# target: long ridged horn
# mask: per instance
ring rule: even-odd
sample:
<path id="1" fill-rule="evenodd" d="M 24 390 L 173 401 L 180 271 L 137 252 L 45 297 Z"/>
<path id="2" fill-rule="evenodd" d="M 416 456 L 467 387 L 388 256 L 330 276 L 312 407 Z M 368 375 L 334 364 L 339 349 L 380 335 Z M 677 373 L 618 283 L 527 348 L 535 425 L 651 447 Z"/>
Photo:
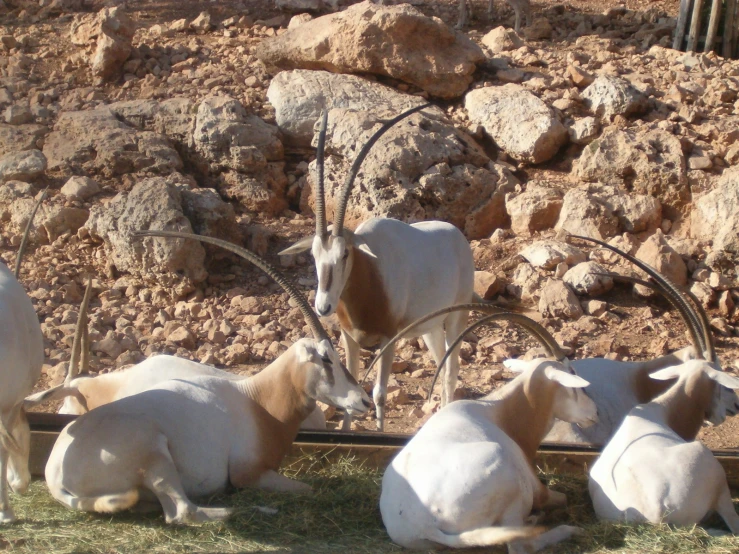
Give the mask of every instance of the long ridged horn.
<path id="1" fill-rule="evenodd" d="M 699 301 L 691 291 L 687 290 L 683 291 L 688 297 L 695 308 L 694 312 L 699 319 L 705 323 L 701 325 L 704 339 L 707 343 L 708 359 L 713 362 L 717 361 L 713 336 L 710 330 L 708 319 L 705 311 Z M 671 306 L 680 312 L 680 308 L 673 298 L 667 295 L 661 287 L 652 281 L 641 279 L 636 277 L 623 275 L 612 273 L 605 273 L 593 272 L 593 274 L 611 277 L 614 281 L 623 282 L 646 287 L 665 298 Z M 699 336 L 696 331 L 691 325 L 687 324 L 688 330 L 694 347 L 698 353 L 702 352 L 702 343 Z M 687 323 L 686 319 L 681 315 L 682 319 Z"/>
<path id="2" fill-rule="evenodd" d="M 332 233 L 335 236 L 341 236 L 343 231 L 344 218 L 350 192 L 362 164 L 372 147 L 383 134 L 396 124 L 407 117 L 432 105 L 427 103 L 408 110 L 390 120 L 385 122 L 370 138 L 362 148 L 353 163 L 341 190 L 339 197 L 339 203 L 335 211 L 334 223 Z"/>
<path id="3" fill-rule="evenodd" d="M 71 355 L 68 368 L 67 374 L 64 381 L 64 386 L 69 386 L 74 378 L 79 374 L 80 359 L 88 360 L 90 358 L 85 354 L 84 349 L 88 347 L 87 342 L 84 338 L 87 333 L 88 315 L 88 311 L 92 290 L 92 278 L 89 276 L 88 281 L 79 312 L 77 325 L 74 336 Z"/>
<path id="4" fill-rule="evenodd" d="M 19 277 L 22 258 L 26 248 L 32 224 L 36 214 L 41 204 L 47 196 L 48 190 L 48 185 L 43 191 L 41 195 L 34 205 L 30 216 L 23 233 L 22 238 L 17 255 L 14 270 L 14 274 L 17 280 Z"/>
<path id="5" fill-rule="evenodd" d="M 316 235 L 322 239 L 327 235 L 327 227 L 325 207 L 324 168 L 324 155 L 325 141 L 327 129 L 328 111 L 327 109 L 323 111 L 318 138 L 316 159 L 317 173 L 317 181 L 315 196 Z"/>
<path id="6" fill-rule="evenodd" d="M 378 352 L 366 371 L 361 382 L 365 380 L 372 368 L 377 362 L 385 351 L 397 342 L 401 338 L 414 328 L 438 316 L 453 312 L 466 310 L 471 311 L 476 311 L 489 314 L 508 313 L 512 313 L 488 303 L 472 302 L 474 303 L 459 304 L 441 309 L 426 315 L 413 322 L 400 331 Z M 566 357 L 554 339 L 548 334 L 540 336 L 540 340 L 548 342 L 548 348 L 555 353 L 558 360 Z"/>
<path id="7" fill-rule="evenodd" d="M 428 398 L 430 399 L 436 382 L 441 371 L 447 359 L 451 353 L 464 338 L 469 333 L 481 326 L 493 321 L 510 321 L 524 328 L 533 337 L 538 340 L 547 351 L 547 355 L 561 361 L 565 361 L 565 356 L 561 349 L 549 332 L 541 325 L 530 318 L 521 314 L 507 313 L 499 313 L 485 316 L 478 320 L 462 331 L 450 345 L 441 361 L 438 365 L 428 391 Z M 547 340 L 542 339 L 547 336 Z M 553 350 L 552 345 L 556 346 Z"/>
<path id="8" fill-rule="evenodd" d="M 573 235 L 569 235 L 569 237 L 597 244 L 617 254 L 627 260 L 641 269 L 653 279 L 656 285 L 662 289 L 662 294 L 669 299 L 673 299 L 670 302 L 675 305 L 689 328 L 692 337 L 694 334 L 698 339 L 700 346 L 700 354 L 705 358 L 710 357 L 708 343 L 701 325 L 700 319 L 690 302 L 687 301 L 677 286 L 655 269 L 641 260 L 603 241 L 588 237 Z"/>
<path id="9" fill-rule="evenodd" d="M 259 256 L 248 250 L 221 239 L 184 232 L 157 230 L 140 230 L 133 233 L 134 237 L 142 237 L 146 236 L 191 239 L 218 246 L 230 251 L 247 260 L 262 270 L 281 286 L 297 304 L 311 329 L 315 339 L 319 341 L 327 340 L 331 343 L 329 336 L 303 294 L 278 270 Z"/>

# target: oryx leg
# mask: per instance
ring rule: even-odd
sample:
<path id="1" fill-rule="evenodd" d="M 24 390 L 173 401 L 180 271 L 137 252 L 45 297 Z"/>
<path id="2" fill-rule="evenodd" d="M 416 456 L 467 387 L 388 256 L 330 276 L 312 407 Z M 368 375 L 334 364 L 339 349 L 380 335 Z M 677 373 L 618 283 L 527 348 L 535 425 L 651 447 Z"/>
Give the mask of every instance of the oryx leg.
<path id="1" fill-rule="evenodd" d="M 461 342 L 449 356 L 446 363 L 443 386 L 442 406 L 453 401 L 457 383 L 459 370 L 459 353 L 461 349 Z M 465 328 L 469 312 L 465 311 L 451 313 L 447 316 L 444 322 L 446 340 L 445 349 L 450 345 Z"/>
<path id="2" fill-rule="evenodd" d="M 423 340 L 432 356 L 436 368 L 441 361 L 446 351 L 446 344 L 443 324 L 440 324 L 422 336 Z M 442 385 L 442 397 L 441 406 L 446 405 L 446 373 L 449 366 L 448 361 L 441 370 L 441 377 L 440 382 Z"/>
<path id="3" fill-rule="evenodd" d="M 739 516 L 736 512 L 728 485 L 725 479 L 722 485 L 722 490 L 720 491 L 716 506 L 716 511 L 726 523 L 732 533 L 736 535 L 739 534 Z"/>
<path id="4" fill-rule="evenodd" d="M 204 508 L 197 506 L 188 499 L 185 492 L 177 469 L 168 449 L 166 437 L 160 436 L 158 442 L 157 449 L 149 458 L 147 466 L 144 470 L 143 485 L 154 493 L 162 506 L 167 523 L 184 524 L 195 522 L 213 521 L 226 519 L 232 511 L 225 508 Z"/>
<path id="5" fill-rule="evenodd" d="M 494 2 L 493 0 L 489 0 L 488 5 L 487 15 L 489 20 L 492 20 L 495 14 L 494 6 Z"/>
<path id="6" fill-rule="evenodd" d="M 360 368 L 360 346 L 348 333 L 342 330 L 342 338 L 344 347 L 346 352 L 347 368 L 354 378 L 359 382 L 361 369 Z M 351 429 L 351 416 L 347 413 L 345 413 L 342 426 L 342 430 L 347 431 Z"/>
<path id="7" fill-rule="evenodd" d="M 459 4 L 458 21 L 456 25 L 456 29 L 462 29 L 467 26 L 469 19 L 469 15 L 468 11 L 467 0 L 459 0 Z"/>
<path id="8" fill-rule="evenodd" d="M 387 386 L 392 365 L 394 358 L 394 347 L 387 349 L 383 354 L 380 360 L 376 383 L 373 392 L 373 398 L 376 406 L 377 416 L 377 428 L 380 432 L 384 430 L 385 407 L 387 392 Z M 384 346 L 385 342 L 383 342 L 380 347 Z"/>
<path id="9" fill-rule="evenodd" d="M 560 525 L 539 535 L 535 538 L 515 541 L 508 544 L 508 554 L 530 554 L 544 548 L 558 543 L 568 539 L 575 535 L 583 533 L 581 529 L 576 527 L 564 525 Z"/>
<path id="10" fill-rule="evenodd" d="M 9 453 L 5 445 L 0 442 L 0 523 L 8 523 L 15 520 L 15 516 L 10 504 L 9 493 L 9 486 L 7 477 L 8 473 L 8 467 Z"/>
<path id="11" fill-rule="evenodd" d="M 254 486 L 263 490 L 278 492 L 301 493 L 308 493 L 312 491 L 312 487 L 307 484 L 287 477 L 272 470 L 267 470 L 260 475 Z"/>

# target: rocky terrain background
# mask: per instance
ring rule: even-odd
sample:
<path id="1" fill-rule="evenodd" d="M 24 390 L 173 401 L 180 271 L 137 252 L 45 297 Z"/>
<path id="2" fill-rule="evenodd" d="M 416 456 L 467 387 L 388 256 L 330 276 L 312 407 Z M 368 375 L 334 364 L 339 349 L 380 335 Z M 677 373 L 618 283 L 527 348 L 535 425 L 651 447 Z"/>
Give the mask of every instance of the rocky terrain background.
<path id="1" fill-rule="evenodd" d="M 471 242 L 477 266 L 476 288 L 484 297 L 528 309 L 575 355 L 635 359 L 657 356 L 688 344 L 683 324 L 665 303 L 590 272 L 631 272 L 610 253 L 563 244 L 559 230 L 606 239 L 634 253 L 692 291 L 708 310 L 726 370 L 736 370 L 739 231 L 739 103 L 739 63 L 709 54 L 684 54 L 670 49 L 676 2 L 623 3 L 607 7 L 589 1 L 533 3 L 534 23 L 519 35 L 510 30 L 514 14 L 505 4 L 489 22 L 478 2 L 472 28 L 455 32 L 456 0 L 424 1 L 387 6 L 314 0 L 101 3 L 94 0 L 0 0 L 0 256 L 11 265 L 35 199 L 47 185 L 50 191 L 37 216 L 21 278 L 35 304 L 46 340 L 43 386 L 60 382 L 65 372 L 84 281 L 92 275 L 96 292 L 91 308 L 92 372 L 111 372 L 157 353 L 174 354 L 242 373 L 255 372 L 307 332 L 300 313 L 265 275 L 227 253 L 188 242 L 131 238 L 133 229 L 179 229 L 241 243 L 279 266 L 299 284 L 312 301 L 316 279 L 308 256 L 277 257 L 275 252 L 313 231 L 314 126 L 323 109 L 330 109 L 326 150 L 328 217 L 332 218 L 334 195 L 356 153 L 380 120 L 428 100 L 434 105 L 387 132 L 366 160 L 349 204 L 347 223 L 351 228 L 370 216 L 390 216 L 409 221 L 437 218 L 457 224 Z M 424 403 L 433 364 L 418 339 L 400 343 L 391 380 L 388 430 L 409 431 L 420 425 L 439 402 Z M 475 397 L 504 382 L 503 359 L 529 352 L 521 332 L 507 329 L 485 329 L 464 341 L 458 395 Z M 736 447 L 739 441 L 736 424 L 729 422 L 703 436 L 712 447 Z M 375 428 L 371 416 L 356 427 Z M 338 338 L 337 321 L 325 322 Z"/>

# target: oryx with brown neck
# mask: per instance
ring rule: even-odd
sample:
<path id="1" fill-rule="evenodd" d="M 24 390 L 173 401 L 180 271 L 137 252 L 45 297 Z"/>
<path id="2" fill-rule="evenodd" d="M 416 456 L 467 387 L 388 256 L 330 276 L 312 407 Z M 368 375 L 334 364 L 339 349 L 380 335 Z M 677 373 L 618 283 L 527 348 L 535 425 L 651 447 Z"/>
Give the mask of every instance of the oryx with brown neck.
<path id="1" fill-rule="evenodd" d="M 277 281 L 299 306 L 313 333 L 313 339 L 301 338 L 269 366 L 253 377 L 234 379 L 211 375 L 166 381 L 145 391 L 101 406 L 81 416 L 63 430 L 55 444 L 46 467 L 47 483 L 54 498 L 72 509 L 101 512 L 113 512 L 132 507 L 141 499 L 161 504 L 167 522 L 178 523 L 223 519 L 229 515 L 229 510 L 196 506 L 189 497 L 205 497 L 224 490 L 227 485 L 293 492 L 307 492 L 311 487 L 281 475 L 277 470 L 297 434 L 300 423 L 315 409 L 318 400 L 355 414 L 365 413 L 370 404 L 366 393 L 342 364 L 325 330 L 303 295 L 275 269 L 252 253 L 219 239 L 166 231 L 145 231 L 141 235 L 197 239 L 228 248 L 255 263 Z"/>
<path id="2" fill-rule="evenodd" d="M 323 155 L 328 114 L 324 113 L 319 132 L 317 156 L 317 185 L 315 190 L 316 234 L 301 240 L 280 254 L 292 254 L 311 249 L 314 258 L 318 280 L 315 307 L 319 315 L 327 316 L 337 312 L 347 353 L 347 367 L 356 378 L 359 374 L 359 349 L 385 345 L 400 329 L 418 318 L 440 308 L 473 300 L 474 293 L 474 263 L 469 244 L 463 234 L 453 225 L 438 221 L 428 221 L 410 225 L 394 219 L 375 218 L 363 223 L 353 232 L 344 227 L 344 218 L 351 189 L 363 161 L 374 143 L 394 125 L 429 105 L 424 105 L 409 110 L 382 125 L 362 148 L 354 162 L 339 194 L 333 227 L 329 233 L 326 221 L 323 172 Z M 409 336 L 421 336 L 437 363 L 442 359 L 448 341 L 460 332 L 466 321 L 467 313 L 457 312 L 427 322 Z M 386 390 L 394 353 L 390 348 L 381 360 L 373 393 L 377 411 L 377 428 L 384 429 Z M 459 367 L 458 348 L 447 362 L 442 399 L 443 405 L 453 399 Z M 345 418 L 345 429 L 350 422 Z"/>
<path id="3" fill-rule="evenodd" d="M 541 342 L 547 351 L 547 358 L 528 361 L 518 377 L 500 389 L 479 400 L 460 400 L 443 408 L 433 415 L 394 459 L 384 475 L 380 500 L 382 519 L 392 540 L 405 547 L 414 549 L 479 547 L 508 543 L 509 553 L 530 553 L 570 537 L 578 529 L 563 525 L 547 531 L 527 524 L 533 510 L 567 503 L 564 494 L 547 489 L 539 480 L 533 461 L 537 448 L 556 417 L 585 426 L 597 420 L 597 408 L 582 390 L 589 382 L 575 375 L 553 337 L 540 325 L 520 314 L 498 313 L 484 317 L 484 321 L 507 320 L 522 326 Z"/>

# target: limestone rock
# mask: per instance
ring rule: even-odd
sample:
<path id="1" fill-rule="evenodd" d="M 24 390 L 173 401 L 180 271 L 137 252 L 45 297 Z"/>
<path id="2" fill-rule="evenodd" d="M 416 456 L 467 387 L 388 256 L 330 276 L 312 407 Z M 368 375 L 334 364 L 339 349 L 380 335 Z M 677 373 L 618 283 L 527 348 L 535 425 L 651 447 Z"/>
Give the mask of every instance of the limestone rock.
<path id="1" fill-rule="evenodd" d="M 22 125 L 11 125 L 0 123 L 0 156 L 15 152 L 37 148 L 38 141 L 48 132 L 48 128 L 44 126 L 32 124 Z"/>
<path id="2" fill-rule="evenodd" d="M 610 290 L 613 286 L 613 278 L 601 274 L 609 273 L 605 267 L 595 262 L 589 261 L 580 263 L 569 269 L 563 278 L 564 282 L 573 290 L 577 293 L 583 295 L 596 296 Z"/>
<path id="3" fill-rule="evenodd" d="M 616 115 L 628 116 L 643 113 L 647 107 L 647 99 L 629 83 L 623 79 L 616 77 L 601 75 L 581 93 L 585 104 L 594 114 L 602 118 L 609 119 Z"/>
<path id="4" fill-rule="evenodd" d="M 523 235 L 530 235 L 537 231 L 551 228 L 556 224 L 562 205 L 562 197 L 556 190 L 539 185 L 531 181 L 524 192 L 516 196 L 507 195 L 506 204 L 506 210 L 511 220 L 511 227 L 516 234 Z"/>
<path id="5" fill-rule="evenodd" d="M 597 119 L 593 117 L 585 117 L 575 121 L 567 128 L 570 140 L 572 142 L 579 145 L 586 145 L 593 141 L 597 137 L 600 130 L 600 126 Z"/>
<path id="6" fill-rule="evenodd" d="M 123 64 L 131 54 L 132 48 L 132 41 L 135 30 L 135 25 L 120 6 L 102 9 L 97 18 L 97 44 L 91 60 L 92 74 L 105 80 L 112 80 L 120 76 Z"/>
<path id="7" fill-rule="evenodd" d="M 247 209 L 275 214 L 287 207 L 285 192 L 287 181 L 284 171 L 284 152 L 277 127 L 268 124 L 256 115 L 248 114 L 239 102 L 227 96 L 207 97 L 198 107 L 193 140 L 193 155 L 191 160 L 206 174 L 219 175 L 215 185 L 225 197 L 240 201 Z"/>
<path id="8" fill-rule="evenodd" d="M 27 104 L 15 104 L 10 106 L 5 110 L 4 115 L 5 122 L 11 125 L 18 125 L 33 122 L 34 118 L 30 108 Z"/>
<path id="9" fill-rule="evenodd" d="M 205 255 L 203 247 L 197 242 L 175 239 L 149 237 L 142 239 L 133 239 L 132 232 L 136 230 L 161 229 L 193 232 L 192 225 L 183 213 L 181 188 L 175 183 L 159 177 L 145 179 L 134 186 L 130 192 L 121 192 L 106 205 L 98 204 L 92 208 L 87 227 L 92 235 L 104 240 L 106 253 L 118 269 L 156 280 L 164 286 L 171 286 L 180 280 L 174 275 L 182 275 L 194 283 L 200 282 L 208 276 L 203 264 Z"/>
<path id="10" fill-rule="evenodd" d="M 564 262 L 571 266 L 586 261 L 586 256 L 579 248 L 563 242 L 548 239 L 546 240 L 538 241 L 528 246 L 519 254 L 535 267 L 540 267 L 544 269 L 554 269 L 559 263 Z"/>
<path id="11" fill-rule="evenodd" d="M 674 283 L 678 285 L 682 286 L 687 284 L 687 268 L 683 260 L 668 243 L 661 231 L 657 231 L 642 244 L 636 253 L 636 257 L 647 263 Z M 642 287 L 638 287 L 639 292 L 643 293 Z"/>
<path id="12" fill-rule="evenodd" d="M 465 96 L 465 107 L 472 122 L 481 126 L 505 152 L 517 159 L 536 164 L 544 162 L 552 158 L 561 146 L 567 142 L 568 137 L 566 129 L 554 116 L 544 102 L 520 85 L 508 84 L 501 87 L 487 87 L 474 90 Z"/>
<path id="13" fill-rule="evenodd" d="M 319 17 L 260 44 L 255 54 L 268 66 L 283 69 L 324 69 L 338 73 L 369 73 L 389 76 L 417 86 L 432 95 L 444 98 L 454 98 L 462 95 L 471 82 L 477 64 L 485 59 L 480 48 L 464 35 L 455 31 L 436 18 L 429 18 L 409 5 L 383 6 L 364 1 L 339 12 Z"/>
<path id="14" fill-rule="evenodd" d="M 42 174 L 46 170 L 47 164 L 47 160 L 43 153 L 37 149 L 29 150 L 6 154 L 0 158 L 0 182 L 5 182 L 11 180 L 15 180 L 30 181 Z"/>
<path id="15" fill-rule="evenodd" d="M 524 46 L 524 42 L 514 30 L 499 26 L 490 31 L 481 38 L 481 43 L 494 53 L 499 53 L 518 49 Z"/>
<path id="16" fill-rule="evenodd" d="M 88 210 L 61 205 L 55 201 L 57 197 L 48 199 L 39 206 L 29 233 L 30 239 L 35 242 L 44 243 L 52 242 L 65 233 L 70 232 L 75 233 L 87 221 L 89 214 Z M 22 233 L 26 226 L 33 210 L 37 195 L 34 188 L 24 183 L 13 181 L 0 186 L 0 221 L 7 221 L 10 228 L 17 233 Z"/>
<path id="17" fill-rule="evenodd" d="M 571 234 L 601 239 L 606 239 L 616 234 L 619 229 L 618 219 L 609 206 L 590 194 L 589 190 L 583 187 L 568 190 L 564 197 L 562 207 L 555 228 L 564 230 Z"/>
<path id="18" fill-rule="evenodd" d="M 562 281 L 553 279 L 549 279 L 542 289 L 539 304 L 539 312 L 545 317 L 561 317 L 569 319 L 577 319 L 583 315 L 583 310 L 577 298 L 571 289 Z"/>
<path id="19" fill-rule="evenodd" d="M 511 284 L 506 287 L 507 292 L 513 296 L 525 302 L 530 301 L 538 302 L 539 300 L 544 278 L 542 274 L 538 272 L 534 266 L 528 263 L 521 263 L 516 268 L 513 275 Z"/>
<path id="20" fill-rule="evenodd" d="M 504 279 L 497 275 L 486 271 L 475 271 L 474 280 L 474 291 L 482 298 L 486 300 L 490 300 L 502 292 L 505 288 L 505 283 Z"/>
<path id="21" fill-rule="evenodd" d="M 739 168 L 735 167 L 725 170 L 712 191 L 700 197 L 694 202 L 690 222 L 691 237 L 713 241 L 714 251 L 720 251 L 734 255 L 739 255 Z"/>
<path id="22" fill-rule="evenodd" d="M 507 215 L 504 208 L 505 193 L 511 190 L 515 181 L 510 173 L 501 166 L 491 163 L 479 145 L 470 137 L 446 120 L 422 111 L 406 118 L 383 135 L 369 152 L 350 195 L 346 215 L 346 224 L 350 228 L 371 217 L 391 217 L 410 222 L 437 219 L 447 221 L 462 229 L 469 239 L 488 238 L 494 229 L 507 225 Z M 332 220 L 336 197 L 359 145 L 363 145 L 378 127 L 378 119 L 374 114 L 342 109 L 334 109 L 329 112 L 325 163 L 327 218 Z M 306 209 L 313 200 L 312 188 L 315 176 L 315 162 L 311 162 L 307 186 L 302 189 L 301 208 Z"/>
<path id="23" fill-rule="evenodd" d="M 211 17 L 207 11 L 202 11 L 189 25 L 190 28 L 199 33 L 204 33 L 208 31 L 212 28 Z"/>
<path id="24" fill-rule="evenodd" d="M 43 150 L 49 161 L 49 170 L 81 174 L 90 172 L 109 177 L 141 171 L 168 174 L 183 168 L 183 163 L 176 151 L 164 136 L 150 131 L 140 131 L 121 122 L 107 106 L 91 110 L 67 112 L 61 114 L 53 130 L 46 139 Z"/>
<path id="25" fill-rule="evenodd" d="M 667 216 L 671 217 L 677 214 L 676 209 L 682 207 L 690 198 L 686 169 L 686 164 L 679 139 L 668 132 L 658 129 L 642 132 L 636 132 L 608 127 L 600 137 L 585 147 L 580 157 L 573 165 L 574 174 L 579 179 L 589 182 L 598 182 L 610 185 L 628 185 L 633 192 L 650 195 L 659 199 L 662 205 L 669 208 Z"/>
<path id="26" fill-rule="evenodd" d="M 277 125 L 287 141 L 300 146 L 309 146 L 314 134 L 314 126 L 324 109 L 339 108 L 354 109 L 373 113 L 379 117 L 391 118 L 408 109 L 426 103 L 421 97 L 401 93 L 394 89 L 358 76 L 338 74 L 325 71 L 298 70 L 280 72 L 271 82 L 267 92 L 267 98 L 275 108 Z M 428 110 L 443 114 L 438 108 L 429 108 Z"/>
<path id="27" fill-rule="evenodd" d="M 61 189 L 61 193 L 70 198 L 86 200 L 98 193 L 101 190 L 99 184 L 94 180 L 88 177 L 78 176 L 72 176 Z"/>

